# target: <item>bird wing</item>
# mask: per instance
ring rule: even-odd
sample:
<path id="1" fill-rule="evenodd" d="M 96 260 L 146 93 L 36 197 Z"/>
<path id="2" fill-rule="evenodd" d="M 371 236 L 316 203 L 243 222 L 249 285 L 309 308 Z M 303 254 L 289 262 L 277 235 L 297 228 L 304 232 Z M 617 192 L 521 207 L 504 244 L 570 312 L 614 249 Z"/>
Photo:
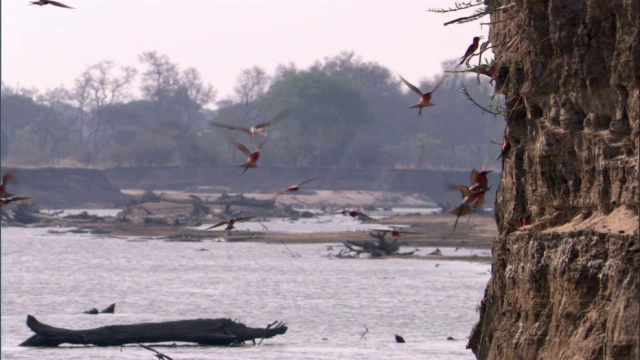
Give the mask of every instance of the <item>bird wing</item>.
<path id="1" fill-rule="evenodd" d="M 227 224 L 227 223 L 226 219 L 225 221 L 222 221 L 216 224 L 205 229 L 206 230 L 214 228 Z"/>
<path id="2" fill-rule="evenodd" d="M 379 221 L 365 214 L 358 212 L 358 216 L 360 216 L 375 222 L 379 222 Z"/>
<path id="3" fill-rule="evenodd" d="M 409 88 L 420 96 L 421 96 L 425 95 L 420 91 L 420 89 L 410 83 L 399 74 L 398 75 L 401 79 Z"/>
<path id="4" fill-rule="evenodd" d="M 298 187 L 310 182 L 317 180 L 317 178 L 312 178 L 314 179 L 311 179 L 301 182 L 292 186 L 297 187 Z"/>
<path id="5" fill-rule="evenodd" d="M 447 75 L 445 72 L 440 79 L 436 84 L 431 90 L 429 93 L 433 93 L 436 89 L 442 85 L 445 80 L 447 76 Z"/>
<path id="6" fill-rule="evenodd" d="M 233 144 L 248 157 L 252 156 L 251 155 L 251 152 L 243 145 L 238 142 L 234 141 L 232 141 Z"/>
<path id="7" fill-rule="evenodd" d="M 479 184 L 481 180 L 481 176 L 479 172 L 475 169 L 473 169 L 471 175 L 471 183 L 472 185 Z"/>
<path id="8" fill-rule="evenodd" d="M 6 172 L 2 177 L 2 181 L 0 185 L 4 186 L 5 185 L 12 180 L 16 178 L 15 177 L 14 173 L 10 172 Z"/>
<path id="9" fill-rule="evenodd" d="M 258 216 L 248 216 L 246 217 L 240 217 L 235 219 L 236 222 L 241 221 L 243 221 L 253 219 L 257 217 Z"/>
<path id="10" fill-rule="evenodd" d="M 450 186 L 451 190 L 457 190 L 461 192 L 463 197 L 464 198 L 468 196 L 472 195 L 472 193 L 469 189 L 469 188 L 463 185 L 452 185 Z"/>
<path id="11" fill-rule="evenodd" d="M 219 123 L 213 122 L 209 122 L 210 126 L 212 126 L 224 128 L 228 129 L 235 130 L 243 131 L 249 133 L 250 131 L 248 128 L 244 127 L 237 126 Z"/>
<path id="12" fill-rule="evenodd" d="M 48 3 L 55 6 L 66 8 L 73 9 L 72 7 L 66 5 L 56 1 L 49 0 Z"/>
<path id="13" fill-rule="evenodd" d="M 259 129 L 262 128 L 267 127 L 281 121 L 285 119 L 290 115 L 289 110 L 284 110 L 273 117 L 270 121 L 258 124 L 255 127 Z"/>

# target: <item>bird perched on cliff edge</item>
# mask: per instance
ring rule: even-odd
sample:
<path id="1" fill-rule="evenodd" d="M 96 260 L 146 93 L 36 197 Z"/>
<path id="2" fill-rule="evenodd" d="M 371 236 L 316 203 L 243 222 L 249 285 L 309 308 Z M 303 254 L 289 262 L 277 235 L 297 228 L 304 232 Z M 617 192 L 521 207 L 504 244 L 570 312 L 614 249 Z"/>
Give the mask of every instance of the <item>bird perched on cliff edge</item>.
<path id="1" fill-rule="evenodd" d="M 285 110 L 274 116 L 270 121 L 262 123 L 249 127 L 237 126 L 219 123 L 214 122 L 210 122 L 210 126 L 214 126 L 228 129 L 241 131 L 245 132 L 252 138 L 258 135 L 267 136 L 267 131 L 270 126 L 276 123 L 285 119 L 289 116 L 289 111 Z"/>
<path id="2" fill-rule="evenodd" d="M 33 1 L 29 4 L 32 5 L 36 5 L 40 6 L 49 5 L 53 5 L 59 7 L 71 9 L 73 9 L 73 7 L 71 7 L 59 2 L 50 0 L 39 0 L 37 1 Z"/>
<path id="3" fill-rule="evenodd" d="M 469 57 L 478 49 L 479 45 L 479 41 L 482 37 L 474 37 L 473 40 L 472 44 L 468 47 L 464 55 L 461 59 L 461 62 L 457 65 L 459 66 L 463 64 L 468 57 Z"/>
<path id="4" fill-rule="evenodd" d="M 507 155 L 511 148 L 511 145 L 506 135 L 504 137 L 500 155 L 498 156 L 496 160 L 498 160 L 501 158 L 503 158 L 504 159 L 506 155 Z"/>
<path id="5" fill-rule="evenodd" d="M 431 103 L 432 95 L 435 90 L 443 83 L 446 78 L 446 74 L 445 73 L 430 91 L 426 93 L 422 93 L 420 89 L 410 83 L 399 74 L 398 75 L 402 81 L 413 91 L 420 96 L 420 101 L 416 104 L 409 108 L 419 108 L 419 115 L 421 115 L 422 109 L 424 107 L 430 106 L 434 106 L 436 104 Z"/>

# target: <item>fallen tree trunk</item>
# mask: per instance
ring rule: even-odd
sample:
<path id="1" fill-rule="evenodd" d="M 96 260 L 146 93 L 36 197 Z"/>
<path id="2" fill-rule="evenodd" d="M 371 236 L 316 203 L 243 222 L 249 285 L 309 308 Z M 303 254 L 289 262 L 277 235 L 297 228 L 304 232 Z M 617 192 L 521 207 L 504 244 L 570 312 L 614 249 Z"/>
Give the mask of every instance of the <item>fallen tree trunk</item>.
<path id="1" fill-rule="evenodd" d="M 266 328 L 251 328 L 228 319 L 199 319 L 125 325 L 115 325 L 83 330 L 73 330 L 53 327 L 39 322 L 35 317 L 27 315 L 27 326 L 36 334 L 19 345 L 21 346 L 36 347 L 54 347 L 63 343 L 102 346 L 117 346 L 134 343 L 183 342 L 190 342 L 205 345 L 227 345 L 241 343 L 250 340 L 269 338 L 283 334 L 287 331 L 287 326 L 280 322 L 270 325 Z"/>

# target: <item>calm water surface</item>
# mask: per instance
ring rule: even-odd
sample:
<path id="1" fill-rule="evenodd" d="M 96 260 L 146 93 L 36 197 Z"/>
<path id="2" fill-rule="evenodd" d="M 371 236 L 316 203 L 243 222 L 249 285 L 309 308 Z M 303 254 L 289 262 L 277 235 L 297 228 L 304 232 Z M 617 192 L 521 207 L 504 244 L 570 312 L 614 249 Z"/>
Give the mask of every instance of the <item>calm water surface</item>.
<path id="1" fill-rule="evenodd" d="M 142 241 L 77 234 L 49 234 L 46 229 L 2 228 L 2 359 L 152 359 L 153 354 L 134 346 L 101 348 L 95 347 L 23 348 L 16 346 L 33 334 L 25 324 L 27 313 L 48 325 L 77 329 L 98 327 L 107 325 L 187 319 L 228 317 L 255 327 L 263 327 L 275 320 L 283 320 L 289 327 L 287 334 L 265 340 L 261 346 L 245 346 L 234 348 L 199 347 L 157 348 L 176 359 L 474 359 L 472 353 L 465 349 L 466 338 L 478 317 L 475 308 L 480 300 L 489 277 L 489 265 L 460 262 L 391 259 L 381 260 L 339 260 L 325 257 L 327 244 L 287 245 L 290 251 L 302 255 L 294 258 L 281 244 Z M 84 315 L 82 311 L 94 308 L 102 309 L 116 302 L 116 315 Z M 404 344 L 395 344 L 394 334 L 400 334 L 408 341 Z M 365 325 L 370 329 L 364 340 L 360 340 Z M 423 255 L 432 249 L 422 248 Z M 448 336 L 461 340 L 447 341 Z"/>

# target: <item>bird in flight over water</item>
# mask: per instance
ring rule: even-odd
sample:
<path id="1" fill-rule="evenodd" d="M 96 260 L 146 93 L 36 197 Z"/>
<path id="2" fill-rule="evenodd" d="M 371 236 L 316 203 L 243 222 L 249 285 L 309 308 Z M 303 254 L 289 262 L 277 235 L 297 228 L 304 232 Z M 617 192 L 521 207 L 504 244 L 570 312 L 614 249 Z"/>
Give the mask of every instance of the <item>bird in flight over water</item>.
<path id="1" fill-rule="evenodd" d="M 57 1 L 49 0 L 39 0 L 37 1 L 33 1 L 29 4 L 32 5 L 36 5 L 40 6 L 49 5 L 53 5 L 59 7 L 71 9 L 73 9 L 73 7 L 71 7 Z"/>
<path id="2" fill-rule="evenodd" d="M 420 89 L 412 84 L 408 82 L 408 81 L 398 74 L 403 82 L 413 91 L 420 96 L 419 102 L 409 108 L 418 108 L 419 112 L 417 113 L 421 116 L 422 108 L 429 106 L 433 106 L 436 104 L 431 103 L 432 96 L 434 91 L 439 87 L 440 87 L 446 78 L 446 74 L 444 74 L 436 84 L 430 91 L 426 93 L 422 93 Z"/>
<path id="3" fill-rule="evenodd" d="M 213 122 L 209 122 L 211 126 L 214 126 L 228 129 L 241 131 L 245 132 L 252 138 L 258 135 L 267 136 L 267 131 L 270 126 L 285 119 L 289 116 L 289 111 L 285 110 L 274 116 L 270 121 L 262 123 L 249 127 L 245 127 L 225 124 Z"/>

